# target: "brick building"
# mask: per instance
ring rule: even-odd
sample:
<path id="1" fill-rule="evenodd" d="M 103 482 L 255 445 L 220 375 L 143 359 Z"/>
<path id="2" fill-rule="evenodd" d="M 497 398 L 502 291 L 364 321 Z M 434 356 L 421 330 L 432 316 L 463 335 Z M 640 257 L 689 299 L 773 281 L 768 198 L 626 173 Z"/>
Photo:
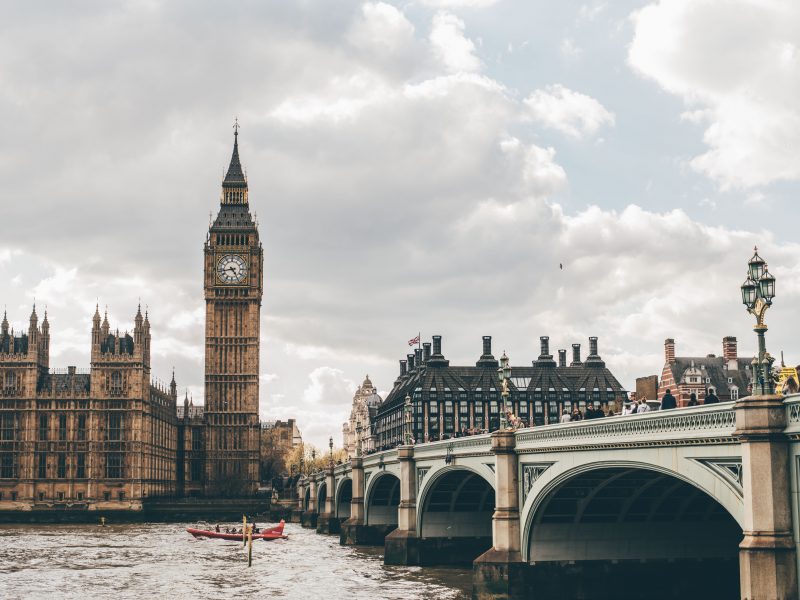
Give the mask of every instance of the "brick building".
<path id="1" fill-rule="evenodd" d="M 685 357 L 676 357 L 675 340 L 671 338 L 665 340 L 665 361 L 658 390 L 658 400 L 662 399 L 668 388 L 676 398 L 679 406 L 684 406 L 688 403 L 691 393 L 695 393 L 700 405 L 712 389 L 721 401 L 736 400 L 747 395 L 751 389 L 752 377 L 749 359 L 738 358 L 737 341 L 735 337 L 727 336 L 722 339 L 722 355 L 709 354 L 705 356 Z"/>

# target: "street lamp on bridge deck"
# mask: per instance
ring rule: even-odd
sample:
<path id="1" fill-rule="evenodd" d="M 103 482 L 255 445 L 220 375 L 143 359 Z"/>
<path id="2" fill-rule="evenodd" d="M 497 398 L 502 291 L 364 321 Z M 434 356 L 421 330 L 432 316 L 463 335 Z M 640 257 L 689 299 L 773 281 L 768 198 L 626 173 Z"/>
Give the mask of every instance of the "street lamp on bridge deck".
<path id="1" fill-rule="evenodd" d="M 767 353 L 765 346 L 765 333 L 768 329 L 765 323 L 765 313 L 770 306 L 775 295 L 775 278 L 769 273 L 767 264 L 758 254 L 757 247 L 755 247 L 753 257 L 749 260 L 747 278 L 741 286 L 742 300 L 748 311 L 756 317 L 757 322 L 754 328 L 758 338 L 758 356 L 752 361 L 753 381 L 753 395 L 771 395 L 775 393 L 775 389 L 771 373 L 771 366 L 774 359 Z"/>
<path id="2" fill-rule="evenodd" d="M 413 439 L 412 422 L 413 418 L 412 413 L 412 398 L 407 394 L 404 401 L 404 431 L 405 445 L 408 446 L 412 445 Z"/>
<path id="3" fill-rule="evenodd" d="M 500 360 L 500 365 L 498 369 L 498 376 L 501 383 L 501 392 L 503 409 L 500 419 L 500 430 L 504 430 L 511 427 L 511 425 L 508 421 L 507 416 L 511 411 L 508 403 L 509 395 L 508 383 L 510 379 L 511 372 L 511 368 L 509 365 L 509 359 L 504 350 L 504 352 Z"/>

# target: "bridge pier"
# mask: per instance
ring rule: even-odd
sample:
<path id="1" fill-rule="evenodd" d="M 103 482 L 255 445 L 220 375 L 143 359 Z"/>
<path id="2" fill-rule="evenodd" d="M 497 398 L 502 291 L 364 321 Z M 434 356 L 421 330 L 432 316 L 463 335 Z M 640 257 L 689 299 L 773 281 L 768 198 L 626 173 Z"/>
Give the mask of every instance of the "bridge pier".
<path id="1" fill-rule="evenodd" d="M 416 512 L 417 482 L 413 446 L 400 446 L 398 450 L 398 460 L 400 467 L 400 501 L 398 509 L 398 527 L 385 538 L 384 564 L 389 565 L 418 565 L 420 561 L 419 542 L 416 531 L 417 516 Z"/>
<path id="2" fill-rule="evenodd" d="M 294 523 L 302 523 L 303 504 L 305 496 L 305 486 L 298 480 L 296 487 L 296 506 L 292 510 L 290 514 L 289 522 Z"/>
<path id="3" fill-rule="evenodd" d="M 792 514 L 790 506 L 790 465 L 789 440 L 783 432 L 787 422 L 786 411 L 781 397 L 776 395 L 763 395 L 743 398 L 736 403 L 736 434 L 740 439 L 742 451 L 742 470 L 744 497 L 744 538 L 739 546 L 740 584 L 741 599 L 767 598 L 786 599 L 798 597 L 797 567 L 792 532 Z"/>
<path id="4" fill-rule="evenodd" d="M 317 520 L 318 516 L 316 507 L 317 505 L 317 485 L 312 476 L 308 481 L 309 491 L 309 501 L 306 512 L 305 510 L 301 516 L 301 523 L 302 527 L 315 529 L 317 525 Z"/>
<path id="5" fill-rule="evenodd" d="M 522 561 L 521 548 L 519 501 L 518 458 L 516 452 L 516 437 L 514 431 L 497 431 L 492 434 L 492 449 L 495 459 L 495 510 L 492 520 L 493 547 L 476 559 L 473 564 L 473 600 L 516 600 L 528 597 L 526 576 L 529 572 L 529 566 Z"/>
<path id="6" fill-rule="evenodd" d="M 316 532 L 323 534 L 338 534 L 340 531 L 340 522 L 335 513 L 335 499 L 336 492 L 335 488 L 334 467 L 332 463 L 325 473 L 325 483 L 326 493 L 324 507 L 324 512 L 318 516 Z"/>
<path id="7" fill-rule="evenodd" d="M 359 456 L 351 458 L 351 469 L 352 495 L 350 507 L 350 517 L 341 524 L 340 537 L 340 545 L 357 545 L 367 543 L 366 527 L 364 521 L 364 502 L 365 486 L 363 464 L 363 459 Z"/>

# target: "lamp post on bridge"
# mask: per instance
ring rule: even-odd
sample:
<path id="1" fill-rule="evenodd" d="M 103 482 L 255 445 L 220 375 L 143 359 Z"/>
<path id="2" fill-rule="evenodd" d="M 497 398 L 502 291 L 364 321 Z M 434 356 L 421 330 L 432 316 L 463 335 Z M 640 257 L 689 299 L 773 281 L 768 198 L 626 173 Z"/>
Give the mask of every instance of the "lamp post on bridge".
<path id="1" fill-rule="evenodd" d="M 758 338 L 758 356 L 752 361 L 753 395 L 771 395 L 775 393 L 775 389 L 771 373 L 771 367 L 774 359 L 767 353 L 765 346 L 765 334 L 768 328 L 765 322 L 765 315 L 775 295 L 775 278 L 769 273 L 767 264 L 758 254 L 757 246 L 753 256 L 748 263 L 748 271 L 747 278 L 741 286 L 742 300 L 748 312 L 755 316 L 757 322 L 754 328 Z"/>
<path id="2" fill-rule="evenodd" d="M 503 409 L 500 418 L 500 430 L 505 430 L 512 427 L 508 421 L 507 416 L 510 412 L 508 401 L 510 393 L 508 387 L 508 383 L 510 379 L 511 372 L 511 368 L 509 365 L 509 359 L 504 350 L 504 352 L 500 360 L 500 365 L 498 369 L 498 376 L 501 383 L 501 393 Z"/>
<path id="3" fill-rule="evenodd" d="M 413 435 L 412 424 L 413 418 L 412 401 L 411 396 L 407 394 L 404 401 L 404 437 L 405 445 L 408 446 L 412 445 L 413 441 Z"/>

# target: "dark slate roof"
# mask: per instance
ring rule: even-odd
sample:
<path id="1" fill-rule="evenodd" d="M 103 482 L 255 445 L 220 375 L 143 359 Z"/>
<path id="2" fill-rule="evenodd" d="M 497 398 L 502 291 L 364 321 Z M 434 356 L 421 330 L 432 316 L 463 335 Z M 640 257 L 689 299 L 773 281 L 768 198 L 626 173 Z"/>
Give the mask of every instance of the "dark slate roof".
<path id="1" fill-rule="evenodd" d="M 682 380 L 684 373 L 694 365 L 697 369 L 700 369 L 703 379 L 702 383 L 707 387 L 712 387 L 716 390 L 728 390 L 731 385 L 735 385 L 741 390 L 746 390 L 751 381 L 751 367 L 750 360 L 742 358 L 737 358 L 738 370 L 726 369 L 726 362 L 722 356 L 707 356 L 705 357 L 676 357 L 672 367 L 674 377 L 677 384 Z M 705 384 L 705 378 L 709 378 L 711 383 Z M 729 377 L 733 380 L 731 384 L 727 383 Z"/>
<path id="2" fill-rule="evenodd" d="M 134 340 L 129 334 L 125 334 L 119 337 L 120 341 L 120 354 L 133 354 L 134 350 Z M 116 342 L 117 336 L 110 334 L 101 342 L 101 353 L 115 353 L 116 349 Z"/>
<path id="3" fill-rule="evenodd" d="M 437 366 L 426 364 L 395 381 L 394 387 L 378 410 L 379 415 L 395 410 L 403 404 L 406 395 L 414 396 L 414 392 L 418 390 L 423 400 L 427 400 L 431 389 L 435 387 L 439 400 L 446 387 L 453 393 L 453 401 L 458 400 L 457 393 L 462 390 L 473 392 L 480 388 L 482 392 L 494 390 L 499 394 L 501 388 L 496 369 L 489 360 L 481 360 L 482 366 Z M 510 392 L 533 392 L 538 388 L 545 394 L 551 387 L 560 395 L 565 387 L 570 391 L 574 401 L 576 393 L 583 389 L 590 393 L 596 388 L 604 392 L 610 388 L 617 395 L 624 394 L 624 389 L 602 361 L 589 362 L 574 366 L 560 367 L 552 360 L 534 362 L 532 366 L 512 367 Z"/>
<path id="4" fill-rule="evenodd" d="M 250 230 L 256 228 L 247 204 L 221 204 L 219 212 L 212 226 L 212 230 L 235 230 L 246 229 Z"/>
<path id="5" fill-rule="evenodd" d="M 235 132 L 235 139 L 233 151 L 228 171 L 223 182 L 223 187 L 231 189 L 243 189 L 247 188 L 247 184 L 240 161 L 238 150 L 238 132 Z"/>
<path id="6" fill-rule="evenodd" d="M 50 374 L 48 373 L 42 377 L 39 384 L 41 390 L 49 390 L 54 393 L 58 392 L 63 394 L 69 392 L 86 393 L 90 392 L 91 378 L 89 373 L 66 373 Z"/>
<path id="7" fill-rule="evenodd" d="M 12 336 L 8 334 L 0 335 L 0 352 L 10 354 L 26 354 L 28 351 L 28 336 L 24 334 L 20 336 Z"/>

